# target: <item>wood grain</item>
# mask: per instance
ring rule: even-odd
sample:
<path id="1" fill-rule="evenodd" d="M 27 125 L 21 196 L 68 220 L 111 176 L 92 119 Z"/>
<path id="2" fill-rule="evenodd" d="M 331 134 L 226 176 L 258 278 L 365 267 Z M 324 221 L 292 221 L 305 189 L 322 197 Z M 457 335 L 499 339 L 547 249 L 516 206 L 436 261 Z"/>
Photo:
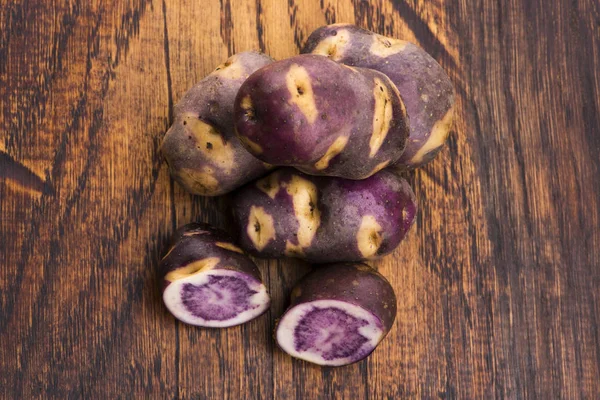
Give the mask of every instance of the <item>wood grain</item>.
<path id="1" fill-rule="evenodd" d="M 89 0 L 0 0 L 0 398 L 174 398 L 193 399 L 460 398 L 600 399 L 600 45 L 600 4 L 595 0 L 564 1 L 522 0 L 435 0 L 424 2 L 409 0 Z M 374 264 L 392 283 L 398 295 L 399 316 L 392 332 L 368 360 L 338 369 L 320 368 L 292 359 L 276 348 L 271 336 L 275 319 L 284 311 L 291 286 L 309 269 L 299 261 L 259 261 L 274 300 L 268 314 L 246 325 L 225 330 L 201 330 L 176 322 L 162 306 L 155 270 L 165 242 L 175 227 L 197 219 L 224 226 L 224 200 L 189 196 L 171 180 L 157 150 L 171 117 L 171 107 L 185 91 L 232 53 L 256 47 L 280 59 L 294 55 L 314 28 L 333 22 L 352 22 L 384 34 L 415 41 L 433 55 L 449 73 L 457 88 L 457 121 L 449 144 L 435 162 L 409 175 L 421 204 L 416 225 L 395 254 Z"/>

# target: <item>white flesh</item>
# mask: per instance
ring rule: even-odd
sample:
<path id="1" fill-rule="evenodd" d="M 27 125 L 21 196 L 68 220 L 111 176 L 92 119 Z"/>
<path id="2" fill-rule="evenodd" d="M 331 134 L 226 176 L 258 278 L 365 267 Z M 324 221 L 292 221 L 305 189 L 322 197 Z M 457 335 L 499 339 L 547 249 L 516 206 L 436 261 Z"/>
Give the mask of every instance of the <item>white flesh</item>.
<path id="1" fill-rule="evenodd" d="M 270 306 L 270 298 L 267 292 L 265 285 L 249 275 L 234 271 L 221 269 L 213 269 L 205 272 L 196 273 L 192 275 L 171 282 L 163 292 L 163 300 L 166 306 L 175 317 L 183 322 L 196 326 L 222 328 L 229 327 L 245 323 L 262 314 Z M 207 284 L 210 275 L 215 276 L 229 276 L 237 278 L 245 282 L 250 290 L 258 292 L 248 299 L 248 303 L 255 306 L 238 314 L 234 317 L 226 320 L 207 320 L 191 313 L 182 302 L 181 293 L 184 284 L 193 284 L 197 286 Z M 223 291 L 224 298 L 218 303 L 223 304 L 227 304 L 227 293 Z"/>
<path id="2" fill-rule="evenodd" d="M 287 353 L 294 357 L 317 364 L 327 366 L 339 366 L 352 363 L 364 358 L 374 350 L 383 337 L 382 323 L 375 315 L 361 307 L 345 302 L 337 300 L 319 300 L 311 302 L 302 303 L 291 308 L 283 315 L 278 324 L 276 334 L 276 339 L 280 347 Z M 368 339 L 353 355 L 348 357 L 329 360 L 323 358 L 321 349 L 316 349 L 312 348 L 305 351 L 298 351 L 296 348 L 295 337 L 295 331 L 296 327 L 306 314 L 316 308 L 321 309 L 334 308 L 343 310 L 346 313 L 358 319 L 366 320 L 369 323 L 365 326 L 358 328 L 358 332 L 363 336 Z M 334 326 L 329 329 L 322 330 L 322 337 L 325 338 L 333 334 L 340 329 Z"/>

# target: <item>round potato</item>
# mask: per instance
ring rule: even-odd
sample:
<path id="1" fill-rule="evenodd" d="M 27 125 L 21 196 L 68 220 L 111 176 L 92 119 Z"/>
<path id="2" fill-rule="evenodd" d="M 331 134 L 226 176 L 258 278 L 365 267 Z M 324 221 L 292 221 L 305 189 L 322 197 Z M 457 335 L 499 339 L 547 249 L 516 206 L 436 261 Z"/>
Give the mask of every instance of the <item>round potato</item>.
<path id="1" fill-rule="evenodd" d="M 234 244 L 225 232 L 205 224 L 193 223 L 182 227 L 174 234 L 171 245 L 160 265 L 163 276 L 163 301 L 171 313 L 180 320 L 189 324 L 206 327 L 228 327 L 244 323 L 264 313 L 270 305 L 270 299 L 258 269 L 251 259 L 238 247 Z"/>
<path id="2" fill-rule="evenodd" d="M 395 319 L 397 310 L 395 293 L 389 282 L 379 273 L 365 264 L 357 263 L 339 263 L 316 268 L 302 279 L 291 292 L 291 305 L 279 320 L 275 332 L 277 343 L 284 351 L 294 357 L 324 366 L 337 366 L 346 365 L 363 359 L 369 355 L 383 339 L 391 329 Z"/>
<path id="3" fill-rule="evenodd" d="M 250 152 L 265 162 L 279 166 L 293 166 L 302 171 L 314 175 L 336 176 L 351 179 L 364 179 L 398 160 L 405 147 L 409 130 L 409 123 L 404 105 L 395 85 L 383 74 L 373 70 L 349 67 L 317 55 L 300 55 L 265 66 L 250 76 L 239 90 L 235 105 L 235 122 L 238 136 Z"/>
<path id="4" fill-rule="evenodd" d="M 374 69 L 387 75 L 398 88 L 410 117 L 410 136 L 404 153 L 395 165 L 402 169 L 408 169 L 418 167 L 432 160 L 442 148 L 449 134 L 453 119 L 454 89 L 449 77 L 437 62 L 421 48 L 409 42 L 382 36 L 349 24 L 336 24 L 319 28 L 310 35 L 302 52 L 322 55 L 346 65 Z"/>
<path id="5" fill-rule="evenodd" d="M 241 85 L 250 74 L 273 60 L 265 54 L 251 51 L 234 55 L 188 91 L 174 108 L 174 122 L 163 139 L 161 151 L 167 161 L 172 177 L 191 193 L 206 196 L 217 196 L 227 193 L 265 173 L 269 167 L 246 151 L 234 133 L 233 110 L 235 97 Z"/>
<path id="6" fill-rule="evenodd" d="M 394 250 L 402 240 L 413 223 L 417 208 L 413 191 L 405 180 L 392 172 L 384 170 L 362 181 L 308 175 L 291 168 L 285 168 L 276 171 L 261 179 L 240 189 L 233 194 L 232 203 L 235 221 L 240 231 L 240 245 L 248 252 L 259 257 L 276 258 L 287 256 L 300 258 L 316 263 L 347 261 L 357 261 L 377 258 Z"/>

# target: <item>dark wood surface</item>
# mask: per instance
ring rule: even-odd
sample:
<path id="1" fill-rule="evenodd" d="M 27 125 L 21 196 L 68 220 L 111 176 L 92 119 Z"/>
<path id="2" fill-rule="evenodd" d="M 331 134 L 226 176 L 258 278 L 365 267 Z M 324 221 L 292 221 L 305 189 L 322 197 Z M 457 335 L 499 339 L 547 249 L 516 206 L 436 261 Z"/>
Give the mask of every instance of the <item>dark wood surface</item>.
<path id="1" fill-rule="evenodd" d="M 203 399 L 422 398 L 599 399 L 600 390 L 600 3 L 596 0 L 428 0 L 286 0 L 0 0 L 0 398 L 186 398 Z M 221 200 L 194 198 L 171 181 L 157 150 L 169 122 L 171 108 L 184 92 L 233 52 L 257 47 L 280 59 L 295 54 L 313 28 L 331 22 L 355 22 L 363 27 L 418 43 L 446 67 L 458 93 L 455 132 L 436 161 L 410 175 L 421 206 L 416 225 L 394 255 L 373 264 L 390 279 L 398 295 L 398 317 L 392 332 L 368 360 L 340 369 L 324 369 L 290 358 L 275 347 L 270 331 L 284 309 L 292 284 L 309 269 L 299 261 L 260 261 L 274 303 L 267 315 L 243 326 L 224 330 L 203 330 L 177 323 L 162 306 L 155 269 L 166 239 L 176 226 L 198 219 L 221 225 Z"/>

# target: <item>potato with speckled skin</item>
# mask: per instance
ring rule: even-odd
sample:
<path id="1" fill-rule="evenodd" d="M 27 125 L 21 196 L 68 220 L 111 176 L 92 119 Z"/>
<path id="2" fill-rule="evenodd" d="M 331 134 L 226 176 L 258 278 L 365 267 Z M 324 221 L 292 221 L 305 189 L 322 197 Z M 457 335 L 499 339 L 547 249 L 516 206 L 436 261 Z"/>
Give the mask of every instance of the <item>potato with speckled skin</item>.
<path id="1" fill-rule="evenodd" d="M 279 320 L 275 332 L 277 343 L 284 351 L 294 357 L 325 366 L 337 366 L 346 365 L 367 358 L 391 329 L 395 319 L 397 310 L 395 293 L 389 282 L 375 270 L 362 263 L 341 263 L 328 265 L 315 269 L 304 277 L 293 290 L 291 296 L 291 305 Z"/>
<path id="2" fill-rule="evenodd" d="M 316 55 L 301 55 L 270 64 L 253 73 L 240 88 L 235 103 L 235 116 L 236 132 L 249 151 L 265 162 L 279 166 L 293 166 L 306 173 L 355 179 L 364 179 L 398 160 L 405 147 L 409 130 L 409 121 L 401 98 L 394 84 L 383 74 L 373 70 L 349 67 Z"/>
<path id="3" fill-rule="evenodd" d="M 235 97 L 241 85 L 250 74 L 273 61 L 268 55 L 252 51 L 235 54 L 188 91 L 174 108 L 174 122 L 163 139 L 161 150 L 167 162 L 172 176 L 178 182 L 188 191 L 194 194 L 206 196 L 217 196 L 227 193 L 265 173 L 269 167 L 246 151 L 234 133 L 233 110 Z"/>
<path id="4" fill-rule="evenodd" d="M 349 24 L 336 24 L 319 28 L 310 35 L 302 52 L 323 55 L 346 65 L 374 69 L 386 74 L 396 85 L 406 106 L 410 120 L 410 136 L 404 153 L 395 165 L 401 169 L 416 168 L 432 160 L 442 148 L 449 134 L 452 124 L 455 92 L 449 77 L 438 63 L 420 47 L 406 41 L 385 37 Z"/>
<path id="5" fill-rule="evenodd" d="M 163 275 L 163 301 L 171 313 L 180 320 L 189 324 L 205 327 L 228 327 L 244 323 L 261 315 L 269 308 L 270 299 L 258 269 L 251 259 L 238 247 L 234 244 L 225 232 L 205 224 L 193 223 L 182 227 L 173 235 L 172 244 L 160 264 L 161 271 Z"/>
<path id="6" fill-rule="evenodd" d="M 253 255 L 266 258 L 295 257 L 318 263 L 374 259 L 389 253 L 397 247 L 413 223 L 417 208 L 414 194 L 407 181 L 386 169 L 364 180 L 355 180 L 307 175 L 292 168 L 285 168 L 276 171 L 261 179 L 245 186 L 232 195 L 232 205 L 235 222 L 240 232 L 239 242 L 241 247 Z"/>

